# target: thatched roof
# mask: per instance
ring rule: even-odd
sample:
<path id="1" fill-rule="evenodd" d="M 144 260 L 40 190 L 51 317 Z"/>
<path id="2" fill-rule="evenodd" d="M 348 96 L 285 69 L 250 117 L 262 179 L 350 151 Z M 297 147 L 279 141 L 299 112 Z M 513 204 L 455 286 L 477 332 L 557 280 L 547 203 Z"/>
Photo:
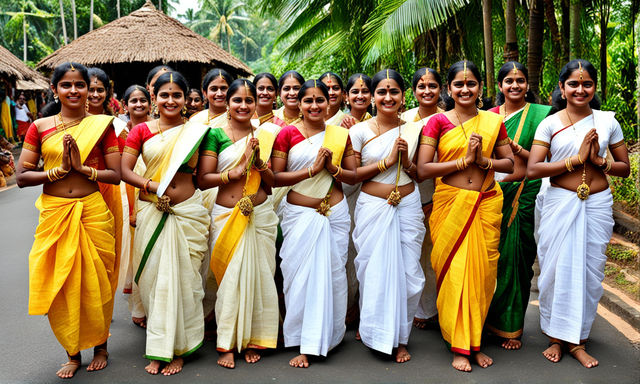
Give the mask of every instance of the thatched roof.
<path id="1" fill-rule="evenodd" d="M 138 62 L 154 63 L 189 62 L 223 66 L 232 68 L 241 75 L 248 75 L 252 72 L 244 63 L 211 41 L 189 29 L 177 20 L 157 10 L 151 2 L 147 1 L 141 8 L 82 36 L 46 57 L 38 63 L 37 69 L 51 70 L 61 63 L 72 61 L 91 66 L 97 66 L 108 64 Z"/>
<path id="2" fill-rule="evenodd" d="M 49 80 L 43 76 L 39 75 L 31 80 L 16 80 L 16 90 L 47 90 L 50 84 Z"/>
<path id="3" fill-rule="evenodd" d="M 8 50 L 0 45 L 0 74 L 12 79 L 21 80 L 31 80 L 40 75 L 25 64 Z"/>

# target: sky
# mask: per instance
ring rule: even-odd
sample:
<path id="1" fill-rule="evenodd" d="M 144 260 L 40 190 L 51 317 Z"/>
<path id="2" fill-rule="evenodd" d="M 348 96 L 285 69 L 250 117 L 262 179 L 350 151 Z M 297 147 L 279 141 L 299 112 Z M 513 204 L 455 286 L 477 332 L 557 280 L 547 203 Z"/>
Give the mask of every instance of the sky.
<path id="1" fill-rule="evenodd" d="M 198 8 L 198 1 L 196 0 L 179 0 L 172 4 L 176 9 L 175 15 L 174 13 L 170 16 L 177 18 L 179 14 L 184 14 L 185 12 L 188 8 L 192 8 L 195 10 L 199 9 Z"/>

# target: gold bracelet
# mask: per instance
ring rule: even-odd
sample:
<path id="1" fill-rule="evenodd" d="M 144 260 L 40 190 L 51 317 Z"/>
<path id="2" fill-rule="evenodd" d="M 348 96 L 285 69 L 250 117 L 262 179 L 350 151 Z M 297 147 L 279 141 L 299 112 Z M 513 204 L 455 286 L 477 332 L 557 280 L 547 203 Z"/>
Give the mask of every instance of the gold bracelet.
<path id="1" fill-rule="evenodd" d="M 404 173 L 409 173 L 414 165 L 414 163 L 412 162 L 409 167 L 405 168 L 404 166 L 403 169 L 406 172 Z"/>
<path id="2" fill-rule="evenodd" d="M 486 166 L 477 165 L 482 169 L 485 170 L 491 169 L 489 168 L 492 166 L 490 157 L 487 162 Z"/>
<path id="3" fill-rule="evenodd" d="M 565 159 L 565 166 L 568 172 L 573 172 L 574 169 L 571 163 L 571 157 Z"/>
<path id="4" fill-rule="evenodd" d="M 461 169 L 464 169 L 468 168 L 468 164 L 465 156 L 464 158 L 463 156 L 462 160 L 462 164 L 463 168 Z"/>
<path id="5" fill-rule="evenodd" d="M 604 168 L 604 173 L 606 174 L 611 170 L 612 166 L 612 161 L 608 159 L 606 161 L 606 165 L 607 163 L 605 170 Z"/>
<path id="6" fill-rule="evenodd" d="M 380 173 L 382 173 L 386 171 L 388 169 L 386 165 L 386 159 L 383 159 L 378 162 L 378 169 Z"/>
<path id="7" fill-rule="evenodd" d="M 263 161 L 262 160 L 262 165 L 261 167 L 257 167 L 255 168 L 259 171 L 257 172 L 262 172 L 267 170 L 268 169 L 268 165 L 267 162 Z"/>
<path id="8" fill-rule="evenodd" d="M 580 164 L 583 165 L 584 163 L 584 162 L 581 158 L 580 154 L 577 155 L 577 156 Z"/>
<path id="9" fill-rule="evenodd" d="M 518 150 L 513 153 L 514 155 L 518 155 L 523 149 L 523 147 L 519 145 L 518 146 Z"/>
<path id="10" fill-rule="evenodd" d="M 462 169 L 462 160 L 461 158 L 456 160 L 456 167 L 458 171 L 461 171 Z"/>
<path id="11" fill-rule="evenodd" d="M 489 158 L 489 169 L 493 169 L 493 162 L 491 158 Z"/>
<path id="12" fill-rule="evenodd" d="M 332 177 L 336 178 L 342 173 L 342 169 L 339 165 L 337 170 L 333 175 L 332 173 Z"/>
<path id="13" fill-rule="evenodd" d="M 52 178 L 51 169 L 46 171 L 46 175 L 49 181 L 49 182 L 53 182 L 54 180 Z"/>
<path id="14" fill-rule="evenodd" d="M 221 180 L 223 184 L 228 184 L 229 182 L 229 170 L 228 170 L 221 172 Z"/>
<path id="15" fill-rule="evenodd" d="M 91 174 L 88 178 L 92 181 L 97 181 L 97 169 L 91 167 L 90 166 Z"/>
<path id="16" fill-rule="evenodd" d="M 309 167 L 307 168 L 308 172 L 309 178 L 313 178 L 312 167 Z"/>
<path id="17" fill-rule="evenodd" d="M 56 168 L 58 170 L 58 174 L 62 177 L 66 176 L 70 171 L 70 168 L 69 170 L 65 170 L 60 166 Z"/>

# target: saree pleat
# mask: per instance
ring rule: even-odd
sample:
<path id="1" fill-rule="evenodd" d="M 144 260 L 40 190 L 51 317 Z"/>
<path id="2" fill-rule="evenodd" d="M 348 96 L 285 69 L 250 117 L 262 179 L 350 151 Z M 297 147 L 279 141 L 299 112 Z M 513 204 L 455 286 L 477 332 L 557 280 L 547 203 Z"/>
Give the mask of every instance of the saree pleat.
<path id="1" fill-rule="evenodd" d="M 42 194 L 35 205 L 41 212 L 33 246 L 29 258 L 29 315 L 47 315 L 55 336 L 68 353 L 73 355 L 84 349 L 104 343 L 108 337 L 113 308 L 113 298 L 111 282 L 113 279 L 115 260 L 114 220 L 99 191 L 82 198 L 63 198 Z"/>
<path id="2" fill-rule="evenodd" d="M 439 182 L 433 197 L 433 210 L 430 220 L 433 244 L 432 265 L 436 274 L 438 291 L 437 306 L 442 336 L 452 351 L 467 355 L 472 351 L 478 351 L 480 347 L 482 330 L 495 288 L 500 230 L 502 201 L 502 192 L 497 184 L 489 191 L 483 192 L 461 189 Z"/>
<path id="3" fill-rule="evenodd" d="M 315 209 L 291 204 L 284 199 L 279 206 L 282 217 L 281 224 L 284 240 L 280 253 L 284 285 L 285 303 L 287 312 L 283 327 L 285 347 L 300 346 L 300 353 L 326 356 L 328 351 L 340 343 L 344 336 L 347 299 L 347 282 L 345 270 L 350 222 L 348 207 L 345 199 L 333 206 L 328 217 L 319 214 Z"/>
<path id="4" fill-rule="evenodd" d="M 215 310 L 217 325 L 217 349 L 227 351 L 234 349 L 240 351 L 248 347 L 259 348 L 276 348 L 277 341 L 279 318 L 277 293 L 273 277 L 275 272 L 275 243 L 278 219 L 274 212 L 272 202 L 268 199 L 262 204 L 255 206 L 252 215 L 236 248 L 233 256 L 224 273 L 224 277 L 219 285 Z M 215 205 L 212 214 L 214 228 L 211 241 L 215 244 L 233 209 Z"/>
<path id="5" fill-rule="evenodd" d="M 360 289 L 360 335 L 364 344 L 373 349 L 389 354 L 400 344 L 407 344 L 411 328 L 425 280 L 419 261 L 421 250 L 421 241 L 424 237 L 425 229 L 423 223 L 424 216 L 420 207 L 420 195 L 415 189 L 411 194 L 404 197 L 398 206 L 388 205 L 387 200 L 361 192 L 357 203 L 355 217 L 356 224 L 353 234 L 354 243 L 358 253 L 355 262 Z"/>

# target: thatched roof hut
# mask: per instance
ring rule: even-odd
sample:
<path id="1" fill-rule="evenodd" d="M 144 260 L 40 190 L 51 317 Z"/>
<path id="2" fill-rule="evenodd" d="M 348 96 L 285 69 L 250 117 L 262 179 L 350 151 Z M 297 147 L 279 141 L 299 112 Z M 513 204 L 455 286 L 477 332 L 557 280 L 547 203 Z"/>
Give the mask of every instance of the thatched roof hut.
<path id="1" fill-rule="evenodd" d="M 115 20 L 78 38 L 69 44 L 62 47 L 39 62 L 37 68 L 43 71 L 50 71 L 61 63 L 71 61 L 90 66 L 100 67 L 108 73 L 115 83 L 115 90 L 121 95 L 126 87 L 135 83 L 144 84 L 148 71 L 156 65 L 167 64 L 184 74 L 191 86 L 199 88 L 200 80 L 205 72 L 214 67 L 220 67 L 237 76 L 246 76 L 251 74 L 251 70 L 241 61 L 211 41 L 192 31 L 177 20 L 157 10 L 151 2 L 147 1 L 144 6 L 128 15 Z"/>
<path id="2" fill-rule="evenodd" d="M 30 68 L 8 50 L 0 45 L 0 76 L 4 77 L 11 80 L 32 80 L 39 76 L 37 72 Z"/>

